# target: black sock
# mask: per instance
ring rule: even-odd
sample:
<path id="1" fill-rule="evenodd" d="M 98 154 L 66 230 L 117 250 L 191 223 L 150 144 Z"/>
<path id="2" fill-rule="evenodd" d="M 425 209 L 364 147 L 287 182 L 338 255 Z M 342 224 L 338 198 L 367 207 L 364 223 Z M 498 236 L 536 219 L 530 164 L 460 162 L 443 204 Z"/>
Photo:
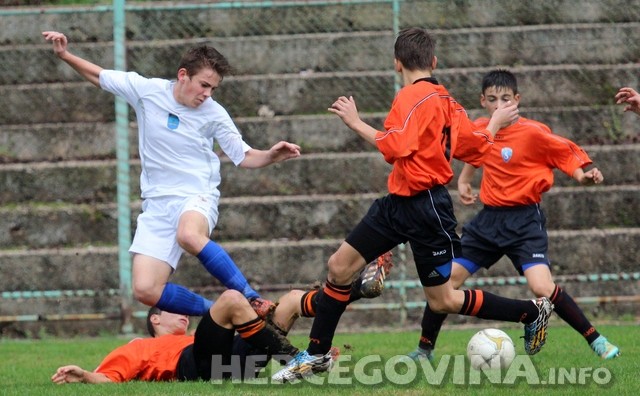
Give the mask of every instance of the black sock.
<path id="1" fill-rule="evenodd" d="M 445 313 L 436 313 L 430 309 L 428 303 L 425 307 L 421 325 L 422 330 L 418 347 L 425 350 L 433 350 L 435 347 L 438 335 L 444 321 L 448 315 Z"/>
<path id="2" fill-rule="evenodd" d="M 236 326 L 236 330 L 244 340 L 255 348 L 264 350 L 269 355 L 294 355 L 299 351 L 290 342 L 273 328 L 260 318 L 257 318 L 243 324 Z"/>
<path id="3" fill-rule="evenodd" d="M 315 314 L 317 303 L 318 294 L 321 293 L 321 289 L 316 289 L 309 291 L 304 294 L 301 299 L 301 317 L 315 317 Z"/>
<path id="4" fill-rule="evenodd" d="M 335 332 L 342 314 L 347 307 L 351 290 L 351 284 L 344 286 L 332 284 L 327 280 L 322 293 L 318 293 L 317 298 L 316 314 L 309 336 L 310 341 L 307 351 L 310 355 L 324 355 L 330 350 Z"/>
<path id="5" fill-rule="evenodd" d="M 464 290 L 465 296 L 465 300 L 459 314 L 470 316 L 474 316 L 484 319 L 514 322 L 521 322 L 527 324 L 531 323 L 538 318 L 538 308 L 531 300 L 522 300 L 510 299 L 479 290 Z"/>
<path id="6" fill-rule="evenodd" d="M 600 335 L 577 305 L 571 296 L 565 292 L 563 289 L 556 285 L 555 289 L 549 298 L 554 305 L 554 311 L 567 323 L 584 337 L 586 341 L 590 344 L 597 339 Z"/>

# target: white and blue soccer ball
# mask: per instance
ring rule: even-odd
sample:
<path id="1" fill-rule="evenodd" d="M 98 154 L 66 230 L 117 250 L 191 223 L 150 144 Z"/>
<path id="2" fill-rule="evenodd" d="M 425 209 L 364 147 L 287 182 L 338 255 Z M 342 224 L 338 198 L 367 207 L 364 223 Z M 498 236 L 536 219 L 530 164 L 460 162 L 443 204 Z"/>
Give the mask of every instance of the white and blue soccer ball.
<path id="1" fill-rule="evenodd" d="M 505 369 L 509 367 L 516 355 L 514 343 L 507 333 L 502 330 L 491 328 L 481 330 L 474 335 L 470 340 L 467 347 L 467 355 L 472 367 L 478 370 L 487 369 Z"/>

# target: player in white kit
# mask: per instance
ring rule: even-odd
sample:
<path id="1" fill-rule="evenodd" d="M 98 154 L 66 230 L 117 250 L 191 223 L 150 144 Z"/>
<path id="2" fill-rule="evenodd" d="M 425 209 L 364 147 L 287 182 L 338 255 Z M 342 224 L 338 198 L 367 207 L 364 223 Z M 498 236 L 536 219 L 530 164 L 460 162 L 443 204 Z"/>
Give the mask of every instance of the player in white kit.
<path id="1" fill-rule="evenodd" d="M 213 150 L 214 141 L 236 166 L 247 168 L 258 168 L 300 156 L 300 146 L 282 140 L 267 150 L 256 150 L 246 143 L 226 110 L 210 97 L 230 68 L 228 61 L 212 46 L 200 45 L 188 50 L 179 63 L 176 80 L 143 77 L 137 73 L 108 70 L 70 53 L 66 36 L 60 32 L 47 31 L 42 33 L 45 39 L 52 42 L 55 55 L 68 64 L 93 85 L 126 99 L 136 112 L 139 136 L 139 152 L 142 170 L 140 178 L 141 195 L 143 202 L 130 252 L 133 256 L 133 293 L 137 300 L 149 306 L 155 306 L 164 311 L 192 315 L 201 315 L 209 310 L 213 302 L 182 286 L 169 282 L 170 275 L 175 271 L 182 253 L 186 251 L 198 258 L 207 270 L 227 287 L 241 292 L 259 306 L 263 303 L 228 254 L 210 238 L 218 218 L 220 171 L 220 160 Z"/>

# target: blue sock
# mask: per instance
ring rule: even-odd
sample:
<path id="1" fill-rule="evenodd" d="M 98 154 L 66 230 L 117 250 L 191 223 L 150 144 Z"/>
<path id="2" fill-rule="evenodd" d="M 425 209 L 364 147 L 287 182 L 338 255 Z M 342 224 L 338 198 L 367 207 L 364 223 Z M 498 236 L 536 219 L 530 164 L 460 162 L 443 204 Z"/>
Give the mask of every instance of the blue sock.
<path id="1" fill-rule="evenodd" d="M 213 241 L 209 241 L 197 256 L 197 257 L 203 264 L 209 273 L 215 277 L 228 288 L 242 292 L 247 299 L 260 297 L 258 293 L 250 287 L 246 279 L 234 262 L 224 249 Z"/>
<path id="2" fill-rule="evenodd" d="M 213 301 L 208 300 L 184 287 L 173 283 L 167 283 L 164 288 L 160 300 L 156 303 L 156 307 L 163 311 L 186 315 L 201 316 L 208 312 L 213 303 Z"/>

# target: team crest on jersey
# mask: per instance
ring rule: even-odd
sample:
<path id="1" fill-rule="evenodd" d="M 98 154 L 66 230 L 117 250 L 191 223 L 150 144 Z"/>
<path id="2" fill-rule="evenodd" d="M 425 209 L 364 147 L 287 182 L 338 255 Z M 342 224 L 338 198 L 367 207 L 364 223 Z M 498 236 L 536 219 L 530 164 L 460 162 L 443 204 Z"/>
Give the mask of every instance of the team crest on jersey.
<path id="1" fill-rule="evenodd" d="M 167 127 L 172 130 L 174 130 L 178 128 L 180 122 L 178 116 L 177 116 L 173 114 L 169 114 L 168 117 L 167 123 Z"/>
<path id="2" fill-rule="evenodd" d="M 501 156 L 504 162 L 509 162 L 512 157 L 513 151 L 511 148 L 507 147 L 501 149 Z"/>

